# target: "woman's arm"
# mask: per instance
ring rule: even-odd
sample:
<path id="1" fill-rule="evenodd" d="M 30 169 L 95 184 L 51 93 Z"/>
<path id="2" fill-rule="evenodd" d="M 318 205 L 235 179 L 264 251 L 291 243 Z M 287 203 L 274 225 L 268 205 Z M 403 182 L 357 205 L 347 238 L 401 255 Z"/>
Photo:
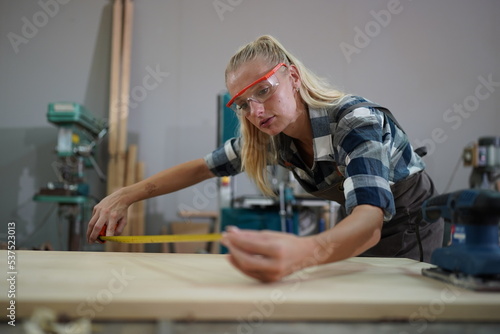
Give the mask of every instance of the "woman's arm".
<path id="1" fill-rule="evenodd" d="M 120 189 L 114 192 L 105 198 L 98 204 L 94 207 L 92 217 L 88 224 L 87 239 L 89 243 L 95 242 L 103 226 L 107 225 L 106 235 L 120 234 L 123 230 L 126 224 L 128 207 L 135 202 L 157 196 L 170 193 L 191 186 L 214 176 L 205 163 L 203 158 L 184 163 L 165 170 L 135 184 Z"/>
<path id="2" fill-rule="evenodd" d="M 221 242 L 230 250 L 229 260 L 233 265 L 244 273 L 261 281 L 266 282 L 276 281 L 298 270 L 308 267 L 343 260 L 360 254 L 377 244 L 380 239 L 383 220 L 383 209 L 369 205 L 361 205 L 354 208 L 353 212 L 333 228 L 320 234 L 307 237 L 298 237 L 294 235 L 267 231 L 242 231 L 235 228 L 229 229 Z"/>
<path id="3" fill-rule="evenodd" d="M 357 256 L 374 246 L 380 241 L 383 221 L 383 210 L 377 207 L 369 205 L 359 205 L 353 209 L 352 213 L 330 230 L 312 237 L 315 250 L 312 256 L 316 258 L 319 251 L 318 249 L 322 249 L 324 253 L 324 257 L 318 258 L 319 264 L 334 262 L 349 258 L 350 257 Z"/>

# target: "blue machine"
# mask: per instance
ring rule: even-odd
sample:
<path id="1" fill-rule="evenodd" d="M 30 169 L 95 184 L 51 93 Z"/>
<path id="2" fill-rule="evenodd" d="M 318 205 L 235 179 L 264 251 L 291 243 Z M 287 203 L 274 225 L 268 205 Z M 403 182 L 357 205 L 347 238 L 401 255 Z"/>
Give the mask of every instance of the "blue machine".
<path id="1" fill-rule="evenodd" d="M 457 226 L 463 226 L 465 233 L 465 239 L 454 243 L 449 246 L 435 250 L 431 258 L 431 263 L 436 265 L 436 268 L 423 269 L 422 275 L 445 281 L 452 284 L 473 290 L 500 291 L 500 257 L 499 234 L 500 210 L 500 192 L 490 190 L 468 189 L 434 197 L 424 202 L 422 209 L 423 216 L 426 221 L 435 222 L 441 217 Z"/>
<path id="2" fill-rule="evenodd" d="M 221 208 L 221 231 L 225 230 L 227 226 L 231 225 L 236 226 L 242 229 L 261 230 L 282 231 L 282 224 L 280 215 L 278 211 L 277 207 L 270 207 L 266 208 L 253 209 L 245 208 Z M 298 234 L 298 221 L 299 217 L 296 212 L 290 219 L 291 229 L 291 233 Z M 227 248 L 221 245 L 220 252 L 223 253 L 227 253 Z"/>

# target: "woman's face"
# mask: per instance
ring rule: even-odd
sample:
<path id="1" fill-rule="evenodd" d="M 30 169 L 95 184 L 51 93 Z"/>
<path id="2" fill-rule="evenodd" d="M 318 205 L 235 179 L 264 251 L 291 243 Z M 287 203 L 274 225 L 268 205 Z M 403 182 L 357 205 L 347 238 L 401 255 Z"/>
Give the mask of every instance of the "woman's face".
<path id="1" fill-rule="evenodd" d="M 249 88 L 237 99 L 239 105 L 246 104 L 248 108 L 244 115 L 247 120 L 260 130 L 267 134 L 272 136 L 284 132 L 291 127 L 293 128 L 297 119 L 304 110 L 298 110 L 298 103 L 300 96 L 297 91 L 300 86 L 300 81 L 297 70 L 294 66 L 283 66 L 276 71 L 275 75 L 279 83 L 273 94 L 262 103 L 258 102 L 252 98 L 255 89 Z M 233 72 L 228 73 L 227 80 L 227 87 L 231 96 L 234 96 L 246 87 L 269 73 L 277 64 L 270 64 L 260 59 L 256 59 L 243 64 Z"/>

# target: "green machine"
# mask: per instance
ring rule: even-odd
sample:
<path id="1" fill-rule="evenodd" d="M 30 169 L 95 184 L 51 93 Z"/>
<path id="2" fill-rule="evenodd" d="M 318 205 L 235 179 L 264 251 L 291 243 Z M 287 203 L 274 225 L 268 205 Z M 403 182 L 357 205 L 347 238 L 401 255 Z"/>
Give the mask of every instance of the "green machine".
<path id="1" fill-rule="evenodd" d="M 73 102 L 59 102 L 48 104 L 47 120 L 59 128 L 56 150 L 57 160 L 52 163 L 58 181 L 50 182 L 34 196 L 34 201 L 58 203 L 59 217 L 67 220 L 69 224 L 68 250 L 79 250 L 85 212 L 89 212 L 92 199 L 89 194 L 89 186 L 85 178 L 85 170 L 92 167 L 103 182 L 106 178 L 95 159 L 96 148 L 107 133 L 108 127 L 107 122 L 96 118 L 81 105 Z"/>

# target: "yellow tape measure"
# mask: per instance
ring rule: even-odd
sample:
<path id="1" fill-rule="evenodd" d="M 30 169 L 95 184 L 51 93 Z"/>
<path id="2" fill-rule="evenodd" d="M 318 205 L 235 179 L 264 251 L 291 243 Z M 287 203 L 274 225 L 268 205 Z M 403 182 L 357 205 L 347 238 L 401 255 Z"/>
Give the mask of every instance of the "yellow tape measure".
<path id="1" fill-rule="evenodd" d="M 150 235 L 128 236 L 100 236 L 99 239 L 103 241 L 108 241 L 122 243 L 165 243 L 188 242 L 204 242 L 217 241 L 222 238 L 222 234 L 218 233 L 214 233 L 212 234 L 190 234 L 168 235 Z"/>

